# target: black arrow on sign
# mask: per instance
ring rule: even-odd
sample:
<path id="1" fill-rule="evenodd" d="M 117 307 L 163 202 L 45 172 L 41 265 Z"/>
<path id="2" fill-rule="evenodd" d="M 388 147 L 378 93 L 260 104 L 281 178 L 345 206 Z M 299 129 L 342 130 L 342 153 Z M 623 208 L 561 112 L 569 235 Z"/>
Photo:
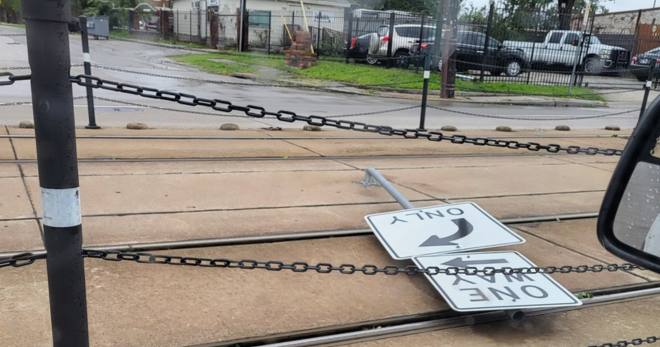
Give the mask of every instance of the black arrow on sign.
<path id="1" fill-rule="evenodd" d="M 452 267 L 464 267 L 474 265 L 480 265 L 501 264 L 505 264 L 509 262 L 505 259 L 498 259 L 476 260 L 464 260 L 460 257 L 457 257 L 449 261 L 442 263 L 445 265 Z"/>
<path id="2" fill-rule="evenodd" d="M 458 226 L 458 231 L 453 234 L 443 238 L 434 235 L 430 237 L 419 246 L 420 247 L 447 246 L 448 245 L 457 245 L 451 241 L 454 241 L 463 238 L 468 235 L 473 231 L 473 225 L 463 218 L 453 219 L 452 222 Z"/>

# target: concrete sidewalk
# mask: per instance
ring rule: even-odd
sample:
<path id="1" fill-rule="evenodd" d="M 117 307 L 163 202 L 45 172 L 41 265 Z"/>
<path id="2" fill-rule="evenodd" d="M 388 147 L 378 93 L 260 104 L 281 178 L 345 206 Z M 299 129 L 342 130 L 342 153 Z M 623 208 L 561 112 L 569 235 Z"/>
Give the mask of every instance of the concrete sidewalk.
<path id="1" fill-rule="evenodd" d="M 363 188 L 359 183 L 365 167 L 376 167 L 418 206 L 473 200 L 499 218 L 534 216 L 597 211 L 617 157 L 557 155 L 416 140 L 403 140 L 342 132 L 258 131 L 222 132 L 207 130 L 155 130 L 136 132 L 118 129 L 104 129 L 100 131 L 78 130 L 84 238 L 87 246 L 212 239 L 329 230 L 366 228 L 364 214 L 401 209 L 386 192 L 377 187 Z M 181 267 L 107 262 L 89 259 L 86 264 L 91 343 L 95 346 L 176 346 L 259 337 L 311 329 L 325 329 L 389 318 L 448 311 L 448 307 L 423 277 L 298 274 L 293 273 Z M 9 128 L 0 139 L 0 189 L 6 193 L 0 203 L 0 252 L 42 249 L 38 218 L 41 214 L 32 132 Z M 395 264 L 372 235 L 164 251 L 160 253 L 203 257 L 386 265 Z M 0 270 L 0 332 L 0 345 L 50 345 L 50 328 L 44 261 L 28 267 Z M 622 262 L 602 249 L 595 237 L 595 219 L 518 225 L 516 229 L 527 239 L 527 244 L 506 248 L 520 251 L 539 265 L 573 265 Z M 584 131 L 568 133 L 525 131 L 508 134 L 473 130 L 469 135 L 517 137 L 543 143 L 575 144 L 622 148 L 626 140 L 607 131 Z M 660 280 L 650 272 L 558 274 L 554 277 L 573 292 Z M 587 331 L 580 337 L 592 341 Z"/>

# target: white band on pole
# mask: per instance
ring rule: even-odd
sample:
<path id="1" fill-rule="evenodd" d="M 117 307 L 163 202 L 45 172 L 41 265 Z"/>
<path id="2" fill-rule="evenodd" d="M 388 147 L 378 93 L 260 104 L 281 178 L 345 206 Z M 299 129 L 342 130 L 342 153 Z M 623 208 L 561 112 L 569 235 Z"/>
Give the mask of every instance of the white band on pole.
<path id="1" fill-rule="evenodd" d="M 55 189 L 41 188 L 41 192 L 43 211 L 43 224 L 50 227 L 64 228 L 77 226 L 81 224 L 80 194 L 78 186 L 77 188 L 59 189 Z"/>
<path id="2" fill-rule="evenodd" d="M 91 63 L 91 57 L 90 53 L 83 53 L 83 61 L 89 63 Z"/>
<path id="3" fill-rule="evenodd" d="M 424 71 L 424 76 L 423 74 L 424 79 L 429 79 L 431 75 L 431 72 L 427 70 L 428 71 Z"/>

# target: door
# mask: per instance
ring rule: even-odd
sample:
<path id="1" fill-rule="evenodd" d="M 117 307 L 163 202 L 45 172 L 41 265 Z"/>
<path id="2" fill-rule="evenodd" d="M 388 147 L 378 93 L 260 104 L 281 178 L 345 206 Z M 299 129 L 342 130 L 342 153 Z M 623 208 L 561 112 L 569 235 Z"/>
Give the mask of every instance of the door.
<path id="1" fill-rule="evenodd" d="M 561 58 L 561 64 L 568 66 L 572 66 L 575 60 L 576 54 L 579 54 L 580 46 L 580 36 L 578 33 L 570 32 L 565 35 L 562 45 Z"/>
<path id="2" fill-rule="evenodd" d="M 540 61 L 546 64 L 557 64 L 562 62 L 562 40 L 565 32 L 551 32 L 549 39 L 545 43 L 540 51 Z"/>
<path id="3" fill-rule="evenodd" d="M 458 33 L 457 44 L 457 65 L 465 69 L 480 69 L 484 53 L 485 35 L 477 32 L 465 31 Z"/>

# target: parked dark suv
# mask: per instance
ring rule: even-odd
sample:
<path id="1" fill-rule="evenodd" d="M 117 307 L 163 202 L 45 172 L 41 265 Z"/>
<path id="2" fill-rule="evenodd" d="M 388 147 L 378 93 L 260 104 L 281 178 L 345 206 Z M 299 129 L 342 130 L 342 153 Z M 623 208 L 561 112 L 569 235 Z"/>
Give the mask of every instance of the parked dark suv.
<path id="1" fill-rule="evenodd" d="M 654 63 L 652 78 L 655 79 L 660 78 L 660 48 L 656 48 L 643 53 L 642 53 L 637 56 L 634 56 L 631 61 L 630 68 L 631 73 L 640 81 L 644 81 L 648 78 L 649 74 L 649 70 L 651 63 Z"/>
<path id="2" fill-rule="evenodd" d="M 487 71 L 492 75 L 499 75 L 504 73 L 508 76 L 513 77 L 517 76 L 527 68 L 529 64 L 526 60 L 524 54 L 521 50 L 503 46 L 499 41 L 491 37 L 489 39 L 488 54 L 486 55 L 484 49 L 486 39 L 486 35 L 482 33 L 470 31 L 458 31 L 457 44 L 456 65 L 458 71 L 480 70 L 483 63 L 484 70 Z M 434 42 L 432 41 L 424 42 L 414 48 L 414 52 L 422 55 L 433 51 Z"/>

